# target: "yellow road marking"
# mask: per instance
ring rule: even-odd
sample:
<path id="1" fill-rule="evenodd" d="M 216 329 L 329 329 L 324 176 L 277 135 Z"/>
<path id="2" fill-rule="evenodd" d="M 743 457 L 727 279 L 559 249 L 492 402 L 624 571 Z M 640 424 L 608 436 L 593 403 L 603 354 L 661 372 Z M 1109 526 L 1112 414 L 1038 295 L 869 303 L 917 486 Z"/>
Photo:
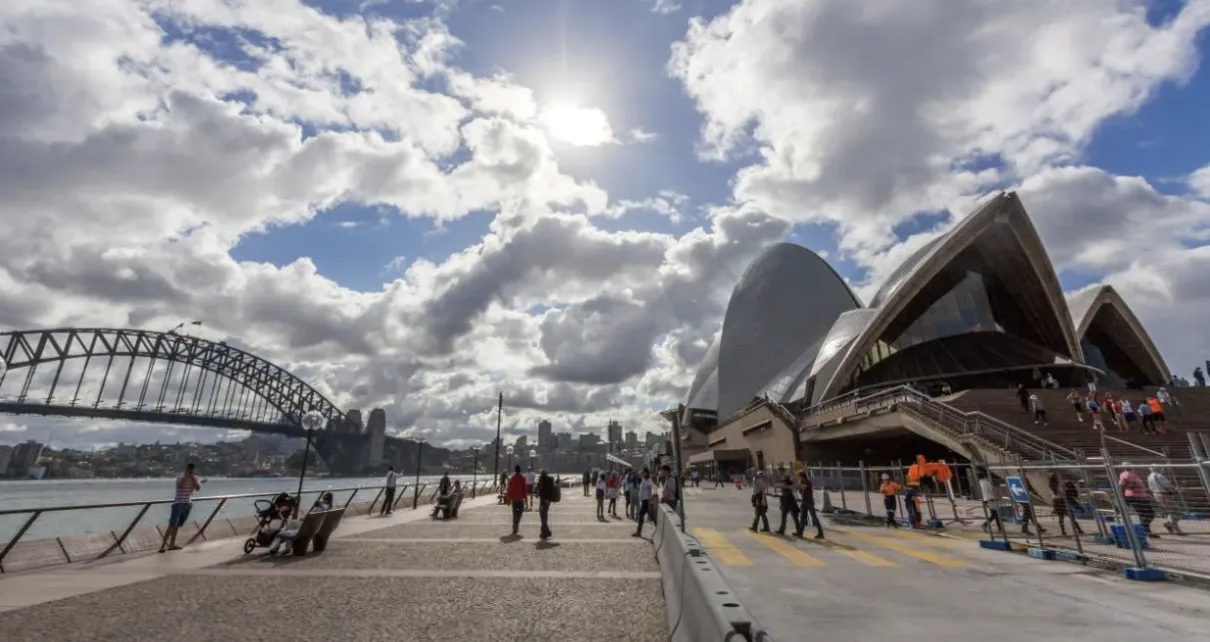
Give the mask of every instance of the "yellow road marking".
<path id="1" fill-rule="evenodd" d="M 846 544 L 826 539 L 815 539 L 811 538 L 804 541 L 836 551 L 850 558 L 865 564 L 876 567 L 885 567 L 898 566 L 895 562 L 855 548 Z"/>
<path id="2" fill-rule="evenodd" d="M 952 548 L 956 546 L 956 542 L 937 536 L 924 534 L 911 531 L 902 531 L 893 529 L 886 531 L 886 534 L 892 536 L 902 539 L 919 542 L 925 545 L 940 548 Z"/>
<path id="3" fill-rule="evenodd" d="M 879 546 L 895 552 L 937 565 L 950 568 L 965 568 L 969 566 L 964 562 L 930 552 L 916 549 L 903 545 L 891 539 L 841 529 L 833 528 L 833 532 L 839 532 L 855 540 L 864 542 Z"/>
<path id="4" fill-rule="evenodd" d="M 735 546 L 723 535 L 711 528 L 700 527 L 693 529 L 694 534 L 719 562 L 731 566 L 753 566 L 752 560 Z"/>
<path id="5" fill-rule="evenodd" d="M 748 533 L 751 538 L 755 539 L 779 554 L 796 566 L 805 567 L 815 567 L 826 566 L 826 562 L 799 549 L 795 546 L 777 537 L 766 534 Z"/>

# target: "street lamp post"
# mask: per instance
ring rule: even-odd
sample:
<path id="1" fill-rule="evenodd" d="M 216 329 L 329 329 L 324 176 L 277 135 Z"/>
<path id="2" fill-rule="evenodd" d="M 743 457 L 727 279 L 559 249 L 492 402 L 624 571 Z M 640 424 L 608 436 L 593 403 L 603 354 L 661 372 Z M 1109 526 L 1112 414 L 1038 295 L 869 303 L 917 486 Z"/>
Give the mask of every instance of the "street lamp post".
<path id="1" fill-rule="evenodd" d="M 417 463 L 414 488 L 414 495 L 413 510 L 417 509 L 419 496 L 422 455 L 423 446 L 425 442 L 419 439 L 417 447 Z"/>
<path id="2" fill-rule="evenodd" d="M 314 430 L 318 429 L 324 425 L 325 419 L 323 415 L 317 411 L 313 410 L 304 414 L 301 420 L 301 424 L 306 430 L 306 440 L 304 450 L 304 456 L 300 468 L 300 473 L 295 507 L 293 512 L 294 518 L 298 517 L 302 502 L 302 496 L 305 476 L 312 438 Z"/>
<path id="3" fill-rule="evenodd" d="M 477 478 L 478 456 L 480 448 L 475 445 L 472 449 L 474 457 L 474 460 L 472 472 L 472 499 L 476 497 Z"/>
<path id="4" fill-rule="evenodd" d="M 508 456 L 509 462 L 507 468 L 507 472 L 511 472 L 513 468 L 513 461 L 514 447 L 509 445 L 506 449 L 506 453 Z"/>
<path id="5" fill-rule="evenodd" d="M 493 465 L 493 484 L 500 474 L 498 468 L 500 460 L 501 434 L 503 399 L 503 394 L 501 390 L 498 397 L 497 416 L 497 429 L 495 443 L 495 455 Z"/>

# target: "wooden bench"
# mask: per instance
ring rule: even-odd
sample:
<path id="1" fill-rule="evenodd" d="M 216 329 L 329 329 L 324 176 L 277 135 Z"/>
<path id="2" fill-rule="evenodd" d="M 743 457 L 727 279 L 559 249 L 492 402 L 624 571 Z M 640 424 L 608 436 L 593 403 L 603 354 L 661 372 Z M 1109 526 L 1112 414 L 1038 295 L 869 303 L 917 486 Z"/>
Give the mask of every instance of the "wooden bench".
<path id="1" fill-rule="evenodd" d="M 292 553 L 296 556 L 306 556 L 312 539 L 322 527 L 327 518 L 328 512 L 310 512 L 303 520 L 297 532 L 291 537 L 280 536 L 283 541 L 290 543 Z"/>
<path id="2" fill-rule="evenodd" d="M 448 503 L 444 504 L 437 503 L 432 512 L 431 517 L 435 519 L 440 516 L 440 519 L 445 520 L 456 518 L 458 510 L 462 500 L 463 494 L 459 492 L 449 495 Z"/>
<path id="3" fill-rule="evenodd" d="M 315 552 L 323 552 L 326 548 L 328 542 L 332 534 L 342 520 L 345 509 L 341 508 L 327 511 L 323 513 L 326 516 L 321 527 L 315 534 L 312 541 L 312 547 Z"/>

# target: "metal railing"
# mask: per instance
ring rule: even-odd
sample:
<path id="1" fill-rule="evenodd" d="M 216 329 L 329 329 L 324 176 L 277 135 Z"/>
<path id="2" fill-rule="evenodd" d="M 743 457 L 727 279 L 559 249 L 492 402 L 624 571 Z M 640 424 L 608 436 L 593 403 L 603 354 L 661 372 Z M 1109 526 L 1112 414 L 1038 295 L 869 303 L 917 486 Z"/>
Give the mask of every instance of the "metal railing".
<path id="1" fill-rule="evenodd" d="M 135 549 L 127 550 L 124 544 L 152 507 L 173 504 L 173 499 L 154 500 L 7 509 L 0 510 L 0 518 L 28 515 L 16 532 L 0 550 L 0 573 L 5 573 L 4 560 L 22 540 L 30 529 L 43 515 L 67 513 L 86 510 L 138 508 L 138 512 L 119 534 L 115 531 L 109 532 L 113 540 L 101 553 L 91 557 L 91 561 L 99 560 L 119 551 L 124 553 L 148 549 Z M 189 546 L 200 538 L 205 539 L 205 532 L 226 505 L 232 500 L 267 499 L 280 495 L 281 491 L 195 497 L 192 503 L 217 502 L 214 508 L 183 546 Z M 372 514 L 385 493 L 385 486 L 357 486 L 348 487 L 305 490 L 303 495 L 314 494 L 317 502 L 321 494 L 350 492 L 342 507 L 348 509 L 360 491 L 378 491 L 367 507 L 367 514 Z M 397 491 L 392 502 L 392 510 L 399 505 L 400 501 L 409 496 L 408 489 L 412 489 L 413 504 L 418 504 L 420 496 L 430 484 L 425 483 L 417 485 L 403 484 Z M 480 494 L 491 492 L 497 485 L 494 480 L 487 479 L 465 484 L 462 491 L 473 498 Z M 65 563 L 70 563 L 83 560 L 72 558 L 61 538 L 55 537 Z M 435 489 L 423 499 L 425 504 L 431 503 L 439 492 Z"/>
<path id="2" fill-rule="evenodd" d="M 944 402 L 939 401 L 909 386 L 899 386 L 860 396 L 854 393 L 807 409 L 803 414 L 804 418 L 833 413 L 839 410 L 846 411 L 840 419 L 897 407 L 906 403 L 922 417 L 933 420 L 943 427 L 947 427 L 962 435 L 982 438 L 993 445 L 1041 459 L 1064 459 L 1075 460 L 1080 458 L 1078 453 L 1025 430 L 979 411 L 962 411 Z"/>

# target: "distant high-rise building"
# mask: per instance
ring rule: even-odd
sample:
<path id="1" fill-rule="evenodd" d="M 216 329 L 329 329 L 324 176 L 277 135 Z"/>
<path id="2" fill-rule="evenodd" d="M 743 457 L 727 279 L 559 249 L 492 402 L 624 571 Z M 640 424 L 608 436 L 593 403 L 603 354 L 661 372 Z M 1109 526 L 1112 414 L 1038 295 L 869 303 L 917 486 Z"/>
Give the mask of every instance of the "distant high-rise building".
<path id="1" fill-rule="evenodd" d="M 0 445 L 0 476 L 5 476 L 11 462 L 14 449 L 12 446 Z"/>
<path id="2" fill-rule="evenodd" d="M 345 416 L 345 422 L 343 428 L 343 432 L 353 434 L 360 434 L 363 426 L 361 412 L 359 409 L 352 409 L 347 412 Z"/>
<path id="3" fill-rule="evenodd" d="M 615 452 L 621 449 L 623 441 L 623 428 L 621 424 L 614 420 L 610 420 L 608 424 L 607 431 L 609 447 L 610 452 Z"/>
<path id="4" fill-rule="evenodd" d="M 579 435 L 579 447 L 582 449 L 590 448 L 600 443 L 601 441 L 600 435 L 595 433 L 588 433 Z"/>
<path id="5" fill-rule="evenodd" d="M 637 432 L 632 430 L 633 431 L 627 431 L 625 435 L 625 446 L 627 450 L 634 451 L 638 450 L 638 436 Z"/>
<path id="6" fill-rule="evenodd" d="M 527 436 L 523 435 L 516 439 L 514 446 L 515 449 L 519 450 L 528 448 Z"/>
<path id="7" fill-rule="evenodd" d="M 569 450 L 573 448 L 574 444 L 574 439 L 572 433 L 568 432 L 560 432 L 556 438 L 556 447 L 561 450 Z"/>
<path id="8" fill-rule="evenodd" d="M 549 421 L 543 420 L 538 423 L 538 448 L 545 451 L 553 449 L 556 445 L 552 425 Z"/>
<path id="9" fill-rule="evenodd" d="M 371 411 L 366 429 L 367 441 L 365 466 L 373 468 L 381 465 L 383 461 L 385 441 L 386 425 L 385 411 L 379 407 Z"/>

